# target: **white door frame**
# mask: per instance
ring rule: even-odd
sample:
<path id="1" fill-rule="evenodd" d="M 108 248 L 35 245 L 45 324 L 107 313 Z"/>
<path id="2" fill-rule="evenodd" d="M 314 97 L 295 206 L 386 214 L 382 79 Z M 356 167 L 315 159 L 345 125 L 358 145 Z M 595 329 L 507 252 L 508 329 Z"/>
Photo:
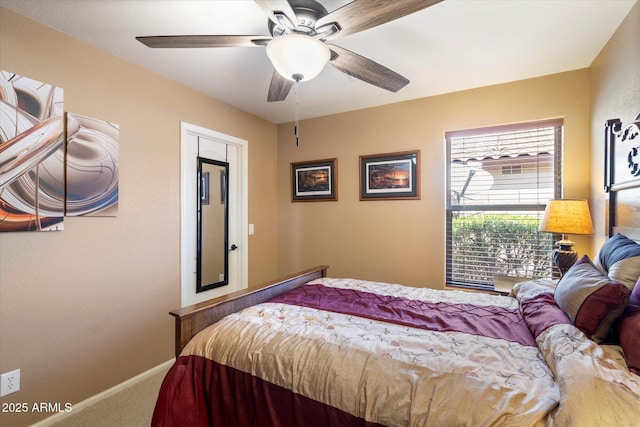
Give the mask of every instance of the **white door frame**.
<path id="1" fill-rule="evenodd" d="M 185 122 L 181 122 L 181 307 L 187 306 L 248 287 L 248 141 L 224 134 Z M 234 147 L 237 151 L 236 178 L 236 192 L 238 223 L 238 248 L 233 252 L 233 256 L 237 256 L 237 270 L 235 275 L 238 279 L 236 283 L 202 292 L 196 294 L 196 223 L 197 219 L 196 208 L 197 180 L 195 172 L 198 153 L 197 137 L 202 137 L 219 143 Z M 230 181 L 235 177 L 230 176 Z"/>

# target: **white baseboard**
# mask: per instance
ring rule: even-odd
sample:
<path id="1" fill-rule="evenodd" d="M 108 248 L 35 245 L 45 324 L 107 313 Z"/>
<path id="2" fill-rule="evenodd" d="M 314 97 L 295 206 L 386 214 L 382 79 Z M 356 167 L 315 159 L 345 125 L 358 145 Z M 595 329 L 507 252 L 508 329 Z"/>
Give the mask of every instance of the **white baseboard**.
<path id="1" fill-rule="evenodd" d="M 127 380 L 115 386 L 78 403 L 73 404 L 73 410 L 70 412 L 60 412 L 36 423 L 31 425 L 31 427 L 45 427 L 55 422 L 58 422 L 78 412 L 118 393 L 125 389 L 130 387 L 142 381 L 155 375 L 163 370 L 168 370 L 171 365 L 176 361 L 172 359 Z"/>

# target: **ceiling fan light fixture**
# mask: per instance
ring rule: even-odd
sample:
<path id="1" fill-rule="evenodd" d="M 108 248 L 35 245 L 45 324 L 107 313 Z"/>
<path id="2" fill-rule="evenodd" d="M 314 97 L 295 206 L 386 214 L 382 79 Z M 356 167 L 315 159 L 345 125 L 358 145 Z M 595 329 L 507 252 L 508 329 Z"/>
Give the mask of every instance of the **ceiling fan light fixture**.
<path id="1" fill-rule="evenodd" d="M 268 44 L 266 48 L 266 52 L 273 65 L 277 72 L 287 79 L 294 81 L 304 81 L 313 79 L 319 74 L 330 59 L 330 50 L 323 42 L 313 37 L 301 34 L 289 34 L 273 38 Z"/>

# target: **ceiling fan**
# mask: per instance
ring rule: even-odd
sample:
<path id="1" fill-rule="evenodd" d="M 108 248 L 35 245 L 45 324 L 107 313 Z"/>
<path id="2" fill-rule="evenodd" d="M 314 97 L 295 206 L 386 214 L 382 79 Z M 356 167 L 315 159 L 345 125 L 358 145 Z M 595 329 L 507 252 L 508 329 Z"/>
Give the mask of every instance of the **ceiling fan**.
<path id="1" fill-rule="evenodd" d="M 329 13 L 324 6 L 314 0 L 255 0 L 269 16 L 268 27 L 270 35 L 172 35 L 135 37 L 138 41 L 152 48 L 207 48 L 230 47 L 264 47 L 276 70 L 273 75 L 267 97 L 268 102 L 283 101 L 289 93 L 294 83 L 314 78 L 327 63 L 350 76 L 395 93 L 409 83 L 408 79 L 378 63 L 327 41 L 375 27 L 421 10 L 438 3 L 443 0 L 355 0 Z"/>

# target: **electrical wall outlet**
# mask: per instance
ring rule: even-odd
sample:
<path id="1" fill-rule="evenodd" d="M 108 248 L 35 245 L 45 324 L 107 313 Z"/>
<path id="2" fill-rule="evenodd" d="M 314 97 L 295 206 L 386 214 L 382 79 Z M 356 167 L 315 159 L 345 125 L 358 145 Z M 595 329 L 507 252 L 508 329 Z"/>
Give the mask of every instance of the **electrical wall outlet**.
<path id="1" fill-rule="evenodd" d="M 19 369 L 0 375 L 0 397 L 16 392 L 20 390 L 20 369 Z"/>

